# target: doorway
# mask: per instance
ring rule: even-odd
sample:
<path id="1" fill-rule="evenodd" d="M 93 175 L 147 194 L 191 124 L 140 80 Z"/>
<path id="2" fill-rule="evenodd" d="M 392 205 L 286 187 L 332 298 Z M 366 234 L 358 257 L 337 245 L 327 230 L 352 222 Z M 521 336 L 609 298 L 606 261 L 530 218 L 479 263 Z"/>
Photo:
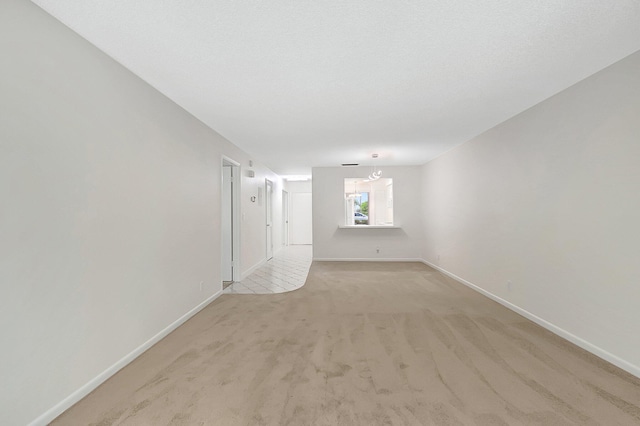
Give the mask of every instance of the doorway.
<path id="1" fill-rule="evenodd" d="M 290 244 L 295 245 L 311 245 L 313 240 L 312 207 L 312 193 L 297 193 L 295 192 L 291 194 L 291 218 L 290 223 L 291 227 L 290 234 Z"/>
<path id="2" fill-rule="evenodd" d="M 265 178 L 265 195 L 266 217 L 266 257 L 267 261 L 273 258 L 273 183 L 269 180 Z"/>
<path id="3" fill-rule="evenodd" d="M 283 222 L 282 226 L 283 232 L 283 246 L 289 246 L 289 194 L 286 190 L 282 190 L 282 216 Z"/>
<path id="4" fill-rule="evenodd" d="M 238 163 L 228 158 L 222 157 L 221 224 L 222 255 L 221 262 L 221 280 L 224 288 L 228 286 L 234 281 L 239 281 L 239 186 L 240 167 Z"/>

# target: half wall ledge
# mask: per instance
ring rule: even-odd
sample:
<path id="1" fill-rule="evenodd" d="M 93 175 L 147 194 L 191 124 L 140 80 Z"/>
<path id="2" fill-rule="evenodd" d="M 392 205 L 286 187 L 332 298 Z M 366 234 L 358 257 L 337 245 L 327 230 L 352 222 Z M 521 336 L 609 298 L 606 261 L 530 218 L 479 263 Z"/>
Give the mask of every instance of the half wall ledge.
<path id="1" fill-rule="evenodd" d="M 397 225 L 338 225 L 339 230 L 340 229 L 401 229 L 401 226 Z"/>

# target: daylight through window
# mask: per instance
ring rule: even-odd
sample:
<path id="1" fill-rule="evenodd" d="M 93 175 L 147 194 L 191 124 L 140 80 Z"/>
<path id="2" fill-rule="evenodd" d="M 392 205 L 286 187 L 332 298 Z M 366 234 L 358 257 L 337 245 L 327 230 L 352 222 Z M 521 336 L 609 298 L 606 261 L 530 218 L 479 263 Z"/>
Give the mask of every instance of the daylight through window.
<path id="1" fill-rule="evenodd" d="M 391 178 L 380 179 L 373 181 L 363 178 L 344 178 L 344 185 L 345 213 L 345 225 L 350 226 L 389 226 L 393 225 L 393 183 Z"/>

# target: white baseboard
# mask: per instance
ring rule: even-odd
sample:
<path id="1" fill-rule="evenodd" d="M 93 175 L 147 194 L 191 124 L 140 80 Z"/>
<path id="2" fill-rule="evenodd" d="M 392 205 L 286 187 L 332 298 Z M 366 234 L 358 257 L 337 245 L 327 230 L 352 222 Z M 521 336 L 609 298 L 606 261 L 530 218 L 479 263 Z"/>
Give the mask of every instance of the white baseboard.
<path id="1" fill-rule="evenodd" d="M 245 279 L 254 272 L 258 269 L 263 266 L 267 263 L 267 259 L 265 258 L 245 271 L 241 273 L 241 277 L 240 281 L 244 280 Z"/>
<path id="2" fill-rule="evenodd" d="M 222 294 L 222 289 L 208 298 L 185 314 L 128 354 L 94 378 L 48 410 L 30 423 L 29 426 L 43 426 L 49 423 L 88 394 L 139 356 L 152 346 L 165 337 L 216 299 Z"/>
<path id="3" fill-rule="evenodd" d="M 478 286 L 442 268 L 421 258 L 421 262 L 444 274 L 504 306 L 513 311 L 534 322 L 555 334 L 571 342 L 585 350 L 603 359 L 637 377 L 640 377 L 640 367 L 629 362 L 577 336 L 550 322 L 545 320 Z"/>
<path id="4" fill-rule="evenodd" d="M 265 264 L 269 261 L 265 258 L 240 274 L 240 281 L 244 280 L 245 279 L 254 272 L 261 267 L 265 265 Z M 273 255 L 274 257 L 280 253 L 285 247 L 286 246 L 282 246 L 280 247 L 274 251 Z"/>
<path id="5" fill-rule="evenodd" d="M 423 262 L 423 260 L 419 258 L 313 258 L 313 261 L 324 262 Z"/>

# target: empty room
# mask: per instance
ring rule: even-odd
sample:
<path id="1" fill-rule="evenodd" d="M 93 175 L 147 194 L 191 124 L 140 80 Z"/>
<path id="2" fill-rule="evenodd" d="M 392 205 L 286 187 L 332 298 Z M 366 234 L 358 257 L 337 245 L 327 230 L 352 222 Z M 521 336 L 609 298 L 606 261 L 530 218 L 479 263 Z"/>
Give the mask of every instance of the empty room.
<path id="1" fill-rule="evenodd" d="M 0 425 L 636 425 L 640 424 L 640 35 L 640 2 L 634 0 L 368 2 L 364 1 L 193 1 L 1 0 L 0 11 Z"/>

